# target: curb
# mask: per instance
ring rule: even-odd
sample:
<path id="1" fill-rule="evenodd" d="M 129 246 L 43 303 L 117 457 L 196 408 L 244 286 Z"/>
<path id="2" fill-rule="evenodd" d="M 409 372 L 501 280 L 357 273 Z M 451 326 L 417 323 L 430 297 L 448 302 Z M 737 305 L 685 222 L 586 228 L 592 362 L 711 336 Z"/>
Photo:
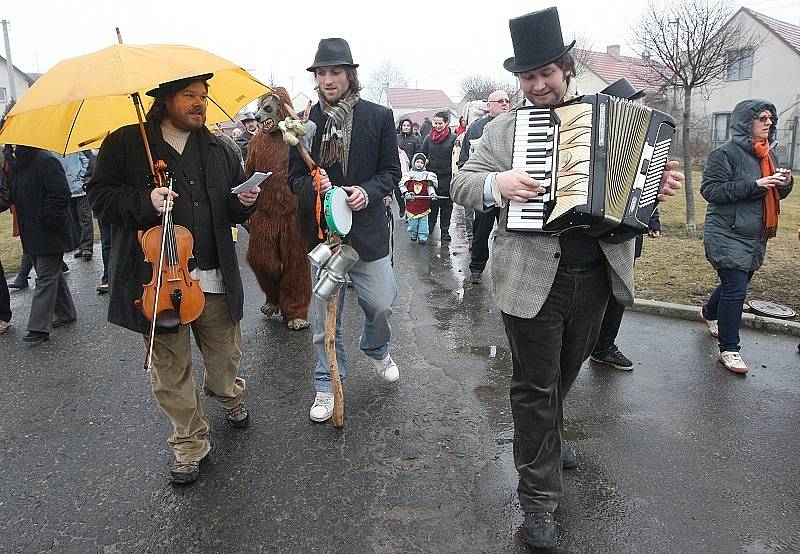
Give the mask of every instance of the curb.
<path id="1" fill-rule="evenodd" d="M 663 302 L 651 300 L 635 299 L 634 305 L 628 308 L 633 311 L 670 318 L 697 321 L 697 315 L 701 307 Z M 766 317 L 743 312 L 742 319 L 742 327 L 767 332 L 800 337 L 800 323 L 792 321 Z"/>

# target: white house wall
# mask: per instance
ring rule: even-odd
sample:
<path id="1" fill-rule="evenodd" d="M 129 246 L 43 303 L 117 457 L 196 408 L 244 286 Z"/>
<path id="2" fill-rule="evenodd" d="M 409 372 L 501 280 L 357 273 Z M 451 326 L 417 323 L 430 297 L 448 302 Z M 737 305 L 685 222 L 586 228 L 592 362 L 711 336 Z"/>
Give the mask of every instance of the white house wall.
<path id="1" fill-rule="evenodd" d="M 604 81 L 592 71 L 578 61 L 577 68 L 577 81 L 579 92 L 586 94 L 594 94 L 604 89 L 609 84 Z"/>
<path id="2" fill-rule="evenodd" d="M 11 99 L 11 92 L 9 84 L 7 68 L 5 60 L 0 60 L 0 87 L 7 89 L 6 90 L 6 99 L 9 103 Z M 14 71 L 17 99 L 19 99 L 29 88 L 27 81 L 24 76 L 20 71 L 16 70 Z M 7 104 L 0 101 L 0 116 L 4 111 Z"/>
<path id="3" fill-rule="evenodd" d="M 764 42 L 755 55 L 751 79 L 725 81 L 718 87 L 710 92 L 707 99 L 704 94 L 695 94 L 693 101 L 693 110 L 695 114 L 711 117 L 714 113 L 731 112 L 736 104 L 744 99 L 761 98 L 773 102 L 777 107 L 781 121 L 788 121 L 789 117 L 800 115 L 800 107 L 797 103 L 800 98 L 800 55 L 792 49 L 750 16 L 742 12 L 736 18 L 744 18 L 744 24 L 754 29 L 764 38 Z"/>

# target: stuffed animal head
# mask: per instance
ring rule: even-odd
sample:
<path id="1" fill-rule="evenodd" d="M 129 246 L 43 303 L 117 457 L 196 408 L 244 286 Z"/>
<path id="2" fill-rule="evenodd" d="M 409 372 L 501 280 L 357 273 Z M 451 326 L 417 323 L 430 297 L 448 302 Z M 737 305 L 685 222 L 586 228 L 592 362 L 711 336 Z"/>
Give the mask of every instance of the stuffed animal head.
<path id="1" fill-rule="evenodd" d="M 285 88 L 281 87 L 276 87 L 271 94 L 265 95 L 259 98 L 258 103 L 258 110 L 254 116 L 263 132 L 272 133 L 279 132 L 278 123 L 288 116 L 287 106 L 291 106 L 291 100 Z"/>

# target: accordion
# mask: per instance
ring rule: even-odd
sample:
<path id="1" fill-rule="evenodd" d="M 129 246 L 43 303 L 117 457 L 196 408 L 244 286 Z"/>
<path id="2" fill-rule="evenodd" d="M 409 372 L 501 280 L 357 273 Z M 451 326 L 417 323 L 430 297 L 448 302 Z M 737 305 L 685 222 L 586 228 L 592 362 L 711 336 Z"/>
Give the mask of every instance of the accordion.
<path id="1" fill-rule="evenodd" d="M 571 229 L 578 229 L 587 234 L 612 242 L 622 242 L 647 231 L 648 222 L 657 205 L 657 195 L 675 128 L 674 121 L 669 115 L 624 99 L 598 94 L 582 96 L 554 108 L 521 107 L 517 110 L 512 167 L 524 170 L 545 188 L 546 192 L 526 202 L 509 201 L 506 228 L 513 231 L 526 231 L 557 235 Z"/>

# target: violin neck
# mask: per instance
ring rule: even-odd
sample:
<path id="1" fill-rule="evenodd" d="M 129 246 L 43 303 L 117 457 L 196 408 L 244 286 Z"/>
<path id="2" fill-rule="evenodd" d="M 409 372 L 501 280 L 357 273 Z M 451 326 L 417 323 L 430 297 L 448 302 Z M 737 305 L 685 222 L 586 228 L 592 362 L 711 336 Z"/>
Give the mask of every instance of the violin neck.
<path id="1" fill-rule="evenodd" d="M 171 209 L 165 211 L 163 215 L 162 226 L 162 232 L 164 236 L 166 263 L 171 266 L 177 265 L 178 261 L 177 242 L 175 237 L 174 222 Z M 173 178 L 170 174 L 167 180 L 167 189 L 172 192 L 174 183 Z M 169 195 L 165 195 L 165 202 L 168 201 Z"/>

